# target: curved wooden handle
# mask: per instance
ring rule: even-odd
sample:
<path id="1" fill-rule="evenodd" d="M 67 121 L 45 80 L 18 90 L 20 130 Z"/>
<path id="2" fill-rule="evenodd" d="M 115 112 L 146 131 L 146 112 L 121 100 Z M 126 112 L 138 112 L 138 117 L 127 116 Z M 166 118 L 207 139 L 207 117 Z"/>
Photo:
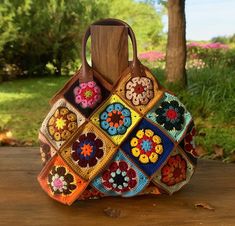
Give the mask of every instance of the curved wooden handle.
<path id="1" fill-rule="evenodd" d="M 95 22 L 91 25 L 104 25 L 124 26 L 128 28 L 128 35 L 130 36 L 132 44 L 133 50 L 133 59 L 131 67 L 132 67 L 133 73 L 136 76 L 141 76 L 140 63 L 137 56 L 137 48 L 136 39 L 134 33 L 132 29 L 128 24 L 121 20 L 117 19 L 107 18 L 109 19 L 103 19 Z M 93 73 L 91 68 L 87 62 L 86 57 L 86 44 L 91 32 L 90 31 L 90 27 L 88 27 L 83 37 L 82 44 L 82 57 L 81 55 L 82 61 L 82 69 L 80 77 L 80 81 L 83 82 L 85 82 L 93 80 Z"/>

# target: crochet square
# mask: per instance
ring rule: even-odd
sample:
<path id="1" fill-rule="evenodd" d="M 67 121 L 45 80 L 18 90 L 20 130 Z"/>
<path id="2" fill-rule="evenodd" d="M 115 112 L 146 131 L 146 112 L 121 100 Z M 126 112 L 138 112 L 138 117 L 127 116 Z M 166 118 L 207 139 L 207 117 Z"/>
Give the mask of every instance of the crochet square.
<path id="1" fill-rule="evenodd" d="M 151 109 L 158 100 L 162 97 L 163 93 L 159 88 L 156 78 L 153 76 L 149 70 L 145 69 L 143 75 L 145 76 L 138 76 L 132 77 L 130 73 L 126 75 L 121 78 L 116 89 L 115 88 L 115 93 L 117 94 L 125 101 L 141 114 L 143 115 Z"/>
<path id="2" fill-rule="evenodd" d="M 131 108 L 126 104 L 116 95 L 112 95 L 94 114 L 91 118 L 91 121 L 97 126 L 117 145 L 119 145 L 127 135 L 129 131 L 133 128 L 140 119 L 140 115 Z"/>
<path id="3" fill-rule="evenodd" d="M 167 131 L 167 132 L 172 138 L 178 142 L 182 137 L 184 134 L 186 130 L 187 126 L 191 120 L 192 119 L 190 114 L 186 109 L 184 105 L 180 102 L 178 98 L 166 92 L 165 92 L 163 97 L 158 104 L 147 113 L 146 117 L 158 125 L 159 125 Z"/>
<path id="4" fill-rule="evenodd" d="M 166 159 L 174 147 L 173 141 L 162 131 L 158 127 L 144 119 L 142 119 L 139 123 L 133 130 L 126 139 L 121 146 L 121 148 L 149 177 L 156 172 L 161 165 Z"/>
<path id="5" fill-rule="evenodd" d="M 56 200 L 64 204 L 66 204 L 71 205 L 82 193 L 88 185 L 88 182 L 87 182 L 81 178 L 71 170 L 71 169 L 61 158 L 61 157 L 56 154 L 48 163 L 39 174 L 38 179 L 39 182 L 44 191 L 51 197 Z"/>
<path id="6" fill-rule="evenodd" d="M 136 195 L 140 192 L 147 186 L 149 182 L 147 176 L 130 161 L 120 149 L 119 149 L 115 156 L 108 167 L 92 181 L 92 186 L 94 187 L 106 196 L 119 196 L 128 197 Z"/>
<path id="7" fill-rule="evenodd" d="M 156 175 L 153 176 L 152 182 L 156 184 L 159 187 L 166 191 L 167 193 L 172 194 L 177 191 L 181 189 L 184 185 L 188 183 L 195 169 L 195 168 L 184 153 L 183 151 L 178 148 L 176 148 L 171 154 L 164 164 L 163 165 L 160 170 L 157 171 Z"/>
<path id="8" fill-rule="evenodd" d="M 64 97 L 66 100 L 82 113 L 85 117 L 89 117 L 100 103 L 101 103 L 109 96 L 109 92 L 98 80 L 94 78 L 94 81 L 92 81 L 85 83 L 79 83 L 79 81 L 78 80 L 73 83 L 69 89 L 65 92 Z"/>
<path id="9" fill-rule="evenodd" d="M 73 136 L 81 125 L 85 122 L 85 118 L 71 105 L 66 101 L 63 99 L 59 99 L 53 106 L 43 122 L 40 131 L 55 148 L 57 150 L 58 150 L 69 140 L 71 136 Z"/>
<path id="10" fill-rule="evenodd" d="M 71 168 L 83 178 L 86 180 L 90 180 L 94 178 L 106 165 L 110 161 L 117 149 L 117 147 L 97 128 L 93 124 L 89 122 L 73 139 L 65 148 L 61 149 L 60 154 L 64 160 L 68 163 Z"/>

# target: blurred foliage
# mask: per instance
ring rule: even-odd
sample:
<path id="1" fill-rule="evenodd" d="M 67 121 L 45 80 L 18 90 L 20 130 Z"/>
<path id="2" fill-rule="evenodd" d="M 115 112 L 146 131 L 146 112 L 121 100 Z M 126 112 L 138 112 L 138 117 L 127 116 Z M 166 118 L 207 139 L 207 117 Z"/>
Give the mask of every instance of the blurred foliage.
<path id="1" fill-rule="evenodd" d="M 225 44 L 234 44 L 235 42 L 235 34 L 234 34 L 230 36 L 220 36 L 214 37 L 210 40 L 213 42 L 219 42 Z"/>
<path id="2" fill-rule="evenodd" d="M 10 77 L 17 77 L 21 76 L 54 74 L 58 75 L 71 73 L 76 66 L 80 63 L 81 38 L 87 26 L 94 21 L 101 18 L 113 17 L 122 19 L 131 25 L 136 33 L 137 39 L 141 50 L 150 48 L 155 45 L 161 40 L 162 34 L 162 29 L 161 14 L 156 11 L 152 3 L 132 0 L 41 0 L 1 0 L 0 5 L 0 80 Z"/>
<path id="3" fill-rule="evenodd" d="M 0 57 L 5 65 L 5 71 L 11 71 L 12 64 L 19 70 L 15 73 L 22 76 L 26 74 L 49 74 L 46 65 L 49 63 L 53 65 L 55 74 L 60 74 L 63 67 L 67 68 L 69 63 L 78 57 L 79 45 L 85 27 L 92 21 L 105 16 L 107 9 L 100 1 L 90 0 L 88 5 L 83 0 L 70 0 L 68 1 L 62 0 L 3 0 L 0 6 Z"/>
<path id="4" fill-rule="evenodd" d="M 132 0 L 108 0 L 110 7 L 110 17 L 121 19 L 127 22 L 133 29 L 136 35 L 138 46 L 139 51 L 141 51 L 155 48 L 161 42 L 163 35 L 163 25 L 161 19 L 162 13 L 157 13 L 155 8 L 151 1 L 143 2 L 136 2 Z"/>

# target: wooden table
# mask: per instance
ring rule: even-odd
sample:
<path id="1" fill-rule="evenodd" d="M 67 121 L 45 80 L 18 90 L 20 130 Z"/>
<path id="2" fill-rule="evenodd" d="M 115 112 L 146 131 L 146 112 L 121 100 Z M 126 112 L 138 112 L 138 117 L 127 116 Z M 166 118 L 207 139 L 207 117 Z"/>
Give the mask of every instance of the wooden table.
<path id="1" fill-rule="evenodd" d="M 0 225 L 28 225 L 32 226 L 37 225 L 71 225 L 88 226 L 92 225 L 97 226 L 112 226 L 116 225 L 123 226 L 127 226 L 131 225 L 140 226 L 200 225 L 214 225 L 235 226 L 235 164 L 225 164 L 217 161 L 199 160 L 198 168 L 191 182 L 181 191 L 170 197 L 165 195 L 159 196 L 146 196 L 130 198 L 104 198 L 100 200 L 90 200 L 77 202 L 71 206 L 65 206 L 49 198 L 41 189 L 36 179 L 36 175 L 40 172 L 41 165 L 38 150 L 38 148 L 16 148 L 2 147 L 0 151 Z M 121 211 L 120 217 L 115 218 L 111 217 L 103 212 L 108 207 Z M 214 211 L 209 210 L 202 208 L 195 208 L 194 205 L 200 202 L 207 203 L 214 207 Z"/>

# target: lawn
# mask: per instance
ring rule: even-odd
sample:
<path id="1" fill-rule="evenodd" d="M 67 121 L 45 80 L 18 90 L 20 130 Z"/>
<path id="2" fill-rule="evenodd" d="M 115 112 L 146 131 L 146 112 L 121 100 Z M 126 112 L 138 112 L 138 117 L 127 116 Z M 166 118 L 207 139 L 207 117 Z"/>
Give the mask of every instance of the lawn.
<path id="1" fill-rule="evenodd" d="M 188 88 L 185 90 L 181 90 L 176 87 L 168 87 L 175 92 L 193 115 L 195 120 L 197 131 L 197 144 L 201 146 L 205 152 L 209 155 L 213 153 L 215 148 L 223 149 L 224 153 L 224 158 L 228 157 L 235 149 L 235 71 L 229 68 L 215 68 L 211 69 L 206 68 L 198 70 L 188 70 Z M 49 106 L 48 101 L 57 90 L 61 88 L 64 83 L 68 80 L 68 77 L 62 77 L 58 78 L 52 77 L 19 80 L 11 81 L 0 84 L 0 130 L 6 129 L 12 132 L 14 138 L 22 143 L 27 142 L 37 145 L 37 140 L 38 130 L 42 121 L 49 110 Z M 154 73 L 161 82 L 165 84 L 162 70 L 153 69 Z"/>
<path id="2" fill-rule="evenodd" d="M 25 142 L 31 142 L 35 145 L 37 144 L 37 140 L 38 130 L 43 119 L 46 115 L 49 110 L 49 106 L 48 101 L 57 90 L 65 83 L 68 78 L 64 77 L 59 78 L 53 77 L 48 77 L 46 78 L 38 78 L 21 80 L 17 80 L 6 82 L 0 85 L 0 128 L 7 129 L 11 131 L 15 139 Z"/>

